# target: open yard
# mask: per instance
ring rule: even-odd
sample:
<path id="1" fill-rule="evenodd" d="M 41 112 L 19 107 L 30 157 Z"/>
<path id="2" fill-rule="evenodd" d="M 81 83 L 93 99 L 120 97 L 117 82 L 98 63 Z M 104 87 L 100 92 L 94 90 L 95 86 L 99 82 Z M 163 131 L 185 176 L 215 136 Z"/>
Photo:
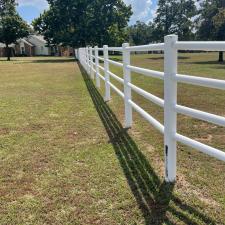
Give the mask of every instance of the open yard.
<path id="1" fill-rule="evenodd" d="M 128 131 L 122 128 L 124 111 L 122 99 L 112 91 L 112 101 L 106 104 L 103 99 L 104 87 L 102 82 L 101 90 L 97 90 L 92 82 L 80 66 L 71 58 L 38 58 L 15 58 L 10 62 L 0 60 L 0 225 L 7 225 L 74 225 L 78 224 L 87 225 L 91 224 L 107 225 L 128 224 L 126 225 L 185 224 L 202 225 L 225 224 L 225 163 L 212 158 L 184 146 L 178 144 L 178 169 L 177 182 L 174 186 L 166 184 L 163 180 L 164 173 L 163 138 L 157 131 L 138 115 L 134 112 L 134 127 Z M 216 90 L 196 87 L 190 85 L 179 85 L 178 100 L 180 104 L 220 115 L 225 116 L 225 92 Z M 216 63 L 217 53 L 199 54 L 180 54 L 179 61 L 179 73 L 216 78 L 225 79 L 225 64 Z M 179 132 L 200 141 L 225 150 L 225 129 L 214 125 L 179 115 L 178 128 Z M 134 73 L 132 77 L 133 83 L 158 96 L 163 97 L 163 85 L 162 81 L 145 77 Z M 162 55 L 133 55 L 131 64 L 163 71 L 163 60 Z M 143 108 L 162 122 L 163 111 L 134 93 L 134 100 L 140 104 Z M 113 66 L 112 71 L 119 75 L 123 72 Z M 120 56 L 112 56 L 116 60 L 120 61 Z"/>

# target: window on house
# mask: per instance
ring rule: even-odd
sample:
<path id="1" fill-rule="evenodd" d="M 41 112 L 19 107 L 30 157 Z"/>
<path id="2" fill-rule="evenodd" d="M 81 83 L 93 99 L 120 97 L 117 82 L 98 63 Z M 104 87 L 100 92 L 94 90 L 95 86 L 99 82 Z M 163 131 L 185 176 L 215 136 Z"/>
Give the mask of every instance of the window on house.
<path id="1" fill-rule="evenodd" d="M 45 47 L 41 46 L 41 52 L 43 52 L 44 48 Z"/>

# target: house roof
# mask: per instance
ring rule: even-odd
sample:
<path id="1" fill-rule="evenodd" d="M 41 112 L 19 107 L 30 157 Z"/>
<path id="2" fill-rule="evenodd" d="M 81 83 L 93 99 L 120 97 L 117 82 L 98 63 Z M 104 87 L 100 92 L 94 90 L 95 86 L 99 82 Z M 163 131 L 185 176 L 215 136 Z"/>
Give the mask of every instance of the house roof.
<path id="1" fill-rule="evenodd" d="M 20 41 L 21 41 L 32 47 L 34 47 L 34 45 L 32 43 L 25 39 L 20 39 Z"/>
<path id="2" fill-rule="evenodd" d="M 31 37 L 36 39 L 45 45 L 47 43 L 45 39 L 44 41 L 44 36 L 38 35 L 31 35 L 27 38 L 19 39 L 18 42 L 22 42 L 21 41 L 32 47 L 36 47 L 34 46 L 36 45 L 31 42 L 33 41 L 28 38 L 32 38 Z M 0 48 L 4 48 L 7 46 L 3 43 L 0 43 Z M 8 46 L 14 48 L 15 46 L 15 44 L 11 44 Z"/>
<path id="3" fill-rule="evenodd" d="M 46 44 L 47 43 L 45 39 L 44 40 L 44 36 L 40 35 L 31 35 L 28 37 L 32 37 L 37 39 L 43 43 Z"/>
<path id="4" fill-rule="evenodd" d="M 0 43 L 0 48 L 5 48 L 7 46 L 3 43 Z M 10 44 L 9 47 L 15 47 L 15 44 Z"/>

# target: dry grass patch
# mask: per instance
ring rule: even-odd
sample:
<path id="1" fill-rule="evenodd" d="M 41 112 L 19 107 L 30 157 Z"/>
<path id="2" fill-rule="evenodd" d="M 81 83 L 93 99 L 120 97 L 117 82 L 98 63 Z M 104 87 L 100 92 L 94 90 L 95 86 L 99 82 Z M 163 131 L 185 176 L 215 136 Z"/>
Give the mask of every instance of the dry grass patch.
<path id="1" fill-rule="evenodd" d="M 55 224 L 99 224 L 103 225 L 116 224 L 192 224 L 196 225 L 209 224 L 224 224 L 225 194 L 224 189 L 225 167 L 223 163 L 183 146 L 178 145 L 178 181 L 175 186 L 166 184 L 163 180 L 163 138 L 138 115 L 134 113 L 134 127 L 128 131 L 122 128 L 124 113 L 123 101 L 112 92 L 113 100 L 107 105 L 88 77 L 71 58 L 45 57 L 47 58 L 21 58 L 15 59 L 11 62 L 0 61 L 0 125 L 0 224 L 4 225 L 25 224 L 40 225 Z M 183 85 L 179 87 L 179 102 L 183 104 L 224 116 L 224 94 Z M 218 57 L 214 54 L 184 54 L 180 59 L 180 68 L 181 72 L 224 79 L 224 65 L 211 62 Z M 217 127 L 202 123 L 187 117 L 179 116 L 178 128 L 183 133 L 194 138 L 204 138 L 206 142 L 219 147 L 224 148 L 224 128 Z M 133 82 L 160 97 L 164 96 L 162 82 L 133 74 Z M 149 68 L 162 70 L 163 60 L 161 55 L 139 55 L 132 57 L 133 64 Z M 163 112 L 140 97 L 134 94 L 134 100 L 163 122 Z M 121 75 L 122 71 L 112 68 L 114 72 Z M 104 92 L 103 87 L 100 92 Z"/>

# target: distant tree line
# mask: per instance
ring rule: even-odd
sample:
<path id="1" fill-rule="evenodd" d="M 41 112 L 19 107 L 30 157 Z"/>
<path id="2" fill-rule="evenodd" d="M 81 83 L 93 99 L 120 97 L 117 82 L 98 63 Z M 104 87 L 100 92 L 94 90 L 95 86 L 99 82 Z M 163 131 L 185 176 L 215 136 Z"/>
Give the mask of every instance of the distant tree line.
<path id="1" fill-rule="evenodd" d="M 90 45 L 97 45 L 101 46 L 106 43 L 110 45 L 114 45 L 117 43 L 122 43 L 126 35 L 126 30 L 124 29 L 127 25 L 132 14 L 131 7 L 126 5 L 122 0 L 52 0 L 48 0 L 49 6 L 49 10 L 46 11 L 33 21 L 33 26 L 35 30 L 44 35 L 49 44 L 58 44 L 69 45 L 75 47 Z"/>
<path id="2" fill-rule="evenodd" d="M 33 26 L 36 31 L 44 35 L 49 44 L 53 45 L 56 44 L 69 45 L 75 47 L 79 47 L 89 45 L 97 45 L 101 46 L 106 43 L 115 46 L 121 45 L 124 41 L 128 41 L 133 45 L 139 45 L 163 41 L 164 36 L 170 34 L 177 34 L 180 40 L 225 40 L 225 0 L 159 0 L 155 18 L 148 24 L 138 21 L 134 25 L 128 26 L 129 20 L 132 14 L 132 7 L 127 5 L 121 0 L 48 0 L 50 8 L 33 21 Z M 223 53 L 221 52 L 219 57 L 219 61 L 223 61 Z"/>
<path id="3" fill-rule="evenodd" d="M 179 36 L 179 40 L 198 40 L 207 41 L 211 40 L 224 41 L 225 39 L 225 0 L 198 0 L 198 7 L 196 7 L 196 1 L 192 0 L 158 0 L 158 8 L 156 12 L 156 16 L 153 21 L 148 24 L 138 21 L 133 25 L 127 28 L 129 37 L 129 42 L 135 45 L 140 45 L 155 42 L 163 41 L 164 36 L 171 34 L 176 34 Z M 219 57 L 219 61 L 223 63 L 223 52 L 220 52 Z"/>
<path id="4" fill-rule="evenodd" d="M 32 23 L 35 32 L 42 34 L 50 46 L 61 45 L 75 47 L 80 47 L 90 45 L 96 45 L 101 46 L 106 43 L 112 46 L 120 46 L 123 42 L 128 41 L 133 45 L 140 45 L 163 41 L 164 36 L 171 34 L 177 34 L 180 40 L 225 40 L 225 0 L 158 0 L 158 5 L 155 18 L 148 24 L 138 21 L 134 25 L 128 26 L 128 23 L 132 14 L 132 7 L 126 5 L 123 0 L 47 0 L 49 4 L 49 9 L 45 11 L 36 19 Z M 16 10 L 16 0 L 0 0 L 0 42 L 5 43 L 8 53 L 8 61 L 10 57 L 9 45 L 28 35 L 31 29 L 23 19 L 18 14 Z M 223 52 L 220 52 L 218 61 L 223 62 Z"/>

